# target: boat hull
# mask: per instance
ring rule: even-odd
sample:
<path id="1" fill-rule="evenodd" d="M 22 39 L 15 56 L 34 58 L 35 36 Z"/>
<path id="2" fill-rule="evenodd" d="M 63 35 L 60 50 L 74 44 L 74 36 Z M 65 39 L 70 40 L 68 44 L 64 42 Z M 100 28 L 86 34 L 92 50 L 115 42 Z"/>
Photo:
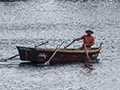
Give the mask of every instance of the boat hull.
<path id="1" fill-rule="evenodd" d="M 17 46 L 17 47 L 20 57 L 21 60 L 34 62 L 37 63 L 35 62 L 39 63 L 43 63 L 49 60 L 49 59 L 52 55 L 56 49 L 49 49 L 35 48 L 25 47 Z M 52 59 L 50 63 L 51 64 L 64 63 L 62 64 L 66 63 L 79 62 L 85 62 L 86 60 L 86 55 L 85 50 L 75 50 L 71 49 L 65 50 L 66 49 L 62 49 L 58 50 L 58 51 Z M 98 54 L 99 56 L 100 48 L 96 48 L 98 49 L 92 50 L 90 51 L 89 54 L 91 61 L 96 60 L 97 60 Z"/>

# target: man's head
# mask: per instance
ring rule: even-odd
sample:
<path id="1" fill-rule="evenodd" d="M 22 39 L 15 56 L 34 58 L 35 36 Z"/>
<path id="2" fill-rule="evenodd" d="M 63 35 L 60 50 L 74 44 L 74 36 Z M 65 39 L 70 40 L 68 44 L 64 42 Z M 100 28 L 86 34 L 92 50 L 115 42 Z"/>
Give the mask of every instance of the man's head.
<path id="1" fill-rule="evenodd" d="M 91 29 L 89 29 L 85 31 L 87 34 L 87 35 L 91 36 L 90 35 L 94 33 Z"/>

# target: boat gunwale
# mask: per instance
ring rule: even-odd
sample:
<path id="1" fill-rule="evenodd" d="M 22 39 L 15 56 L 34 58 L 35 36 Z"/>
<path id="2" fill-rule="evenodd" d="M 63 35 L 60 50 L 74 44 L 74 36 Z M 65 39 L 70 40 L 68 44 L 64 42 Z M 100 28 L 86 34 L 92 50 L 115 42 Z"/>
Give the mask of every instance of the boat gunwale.
<path id="1" fill-rule="evenodd" d="M 60 49 L 56 52 L 67 53 L 85 53 L 85 50 L 81 50 L 77 49 L 79 50 L 73 49 Z M 50 49 L 40 48 L 35 49 L 38 51 L 51 51 L 52 52 L 56 50 L 57 49 Z M 88 53 L 93 53 L 98 52 L 102 49 L 100 48 L 91 48 L 95 50 L 89 50 Z"/>
<path id="2" fill-rule="evenodd" d="M 58 52 L 65 53 L 85 53 L 85 50 L 81 50 L 77 49 L 79 50 L 73 49 L 62 49 L 64 48 L 60 49 L 59 48 Z M 53 52 L 57 49 L 47 48 L 40 48 L 30 47 L 18 46 L 16 47 L 28 48 L 35 49 L 37 51 L 45 51 L 48 52 L 46 51 Z M 89 50 L 88 53 L 92 53 L 99 52 L 101 49 L 101 47 L 96 48 L 95 46 L 94 48 L 91 48 L 94 50 Z M 27 51 L 27 50 L 26 49 L 26 51 Z"/>
<path id="3" fill-rule="evenodd" d="M 64 53 L 85 53 L 85 50 L 78 50 L 80 49 L 76 50 L 75 48 L 71 49 L 66 49 L 62 48 L 57 51 L 57 52 Z M 33 49 L 35 49 L 37 51 L 44 51 L 48 52 L 49 50 L 49 52 L 53 52 L 57 49 L 49 48 L 41 48 L 31 47 L 17 46 L 16 47 L 28 48 Z M 95 47 L 91 48 L 92 49 L 87 52 L 89 53 L 96 53 L 100 51 L 101 50 L 102 42 L 101 43 L 99 47 Z M 26 49 L 26 51 L 27 51 L 27 50 Z"/>

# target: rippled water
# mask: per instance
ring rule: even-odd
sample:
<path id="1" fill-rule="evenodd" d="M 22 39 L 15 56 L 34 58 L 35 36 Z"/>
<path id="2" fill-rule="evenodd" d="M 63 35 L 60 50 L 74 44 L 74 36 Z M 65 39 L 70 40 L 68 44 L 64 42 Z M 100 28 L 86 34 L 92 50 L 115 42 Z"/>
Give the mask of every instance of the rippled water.
<path id="1" fill-rule="evenodd" d="M 0 17 L 0 58 L 8 58 L 18 53 L 16 47 L 17 45 L 26 46 L 34 46 L 35 44 L 39 44 L 46 41 L 49 41 L 49 43 L 40 47 L 47 48 L 54 48 L 63 41 L 66 41 L 62 47 L 70 43 L 74 39 L 79 37 L 84 34 L 88 28 L 92 28 L 94 32 L 93 36 L 94 36 L 96 42 L 94 46 L 95 47 L 99 46 L 100 42 L 103 42 L 103 46 L 100 55 L 99 54 L 100 62 L 92 65 L 95 70 L 88 72 L 87 68 L 82 68 L 83 64 L 79 63 L 63 65 L 58 65 L 46 67 L 39 64 L 22 64 L 19 57 L 14 59 L 7 62 L 0 62 L 0 90 L 119 90 L 120 86 L 119 84 L 120 82 L 120 41 L 120 2 L 117 0 L 98 0 L 100 1 L 94 0 L 95 1 L 90 0 L 87 2 L 79 2 L 81 1 L 76 2 L 60 0 L 26 0 L 28 1 L 5 2 L 0 2 L 0 12 L 1 10 Z M 77 47 L 81 46 L 82 42 L 80 41 L 74 43 L 69 47 Z"/>

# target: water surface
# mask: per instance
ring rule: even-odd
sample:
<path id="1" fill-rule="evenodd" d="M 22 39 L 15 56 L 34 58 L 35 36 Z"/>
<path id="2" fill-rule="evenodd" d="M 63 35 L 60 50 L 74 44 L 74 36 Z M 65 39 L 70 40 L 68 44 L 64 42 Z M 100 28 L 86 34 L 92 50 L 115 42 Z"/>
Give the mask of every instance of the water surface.
<path id="1" fill-rule="evenodd" d="M 111 0 L 101 1 L 97 1 L 79 2 L 81 1 L 76 2 L 60 0 L 30 0 L 26 1 L 6 2 L 0 2 L 0 12 L 1 10 L 0 17 L 0 58 L 8 58 L 18 53 L 16 47 L 17 45 L 22 46 L 29 46 L 33 47 L 35 44 L 39 44 L 46 41 L 50 42 L 40 47 L 47 48 L 57 48 L 55 47 L 64 41 L 66 41 L 62 47 L 70 43 L 74 39 L 79 37 L 85 34 L 85 30 L 91 28 L 94 32 L 93 36 L 95 37 L 95 43 L 94 47 L 98 47 L 101 41 L 103 44 L 102 49 L 99 57 L 101 62 L 93 64 L 94 70 L 89 73 L 87 68 L 82 68 L 83 64 L 79 63 L 63 65 L 58 65 L 47 67 L 43 66 L 39 64 L 33 65 L 35 64 L 20 64 L 20 60 L 19 57 L 7 62 L 0 62 L 0 90 L 59 90 L 115 90 L 119 90 L 120 86 L 119 87 L 120 79 L 120 69 L 119 71 L 120 63 L 120 35 L 119 37 L 120 31 L 120 2 Z M 82 41 L 78 41 L 71 45 L 70 48 L 77 47 L 75 48 L 82 46 Z"/>

